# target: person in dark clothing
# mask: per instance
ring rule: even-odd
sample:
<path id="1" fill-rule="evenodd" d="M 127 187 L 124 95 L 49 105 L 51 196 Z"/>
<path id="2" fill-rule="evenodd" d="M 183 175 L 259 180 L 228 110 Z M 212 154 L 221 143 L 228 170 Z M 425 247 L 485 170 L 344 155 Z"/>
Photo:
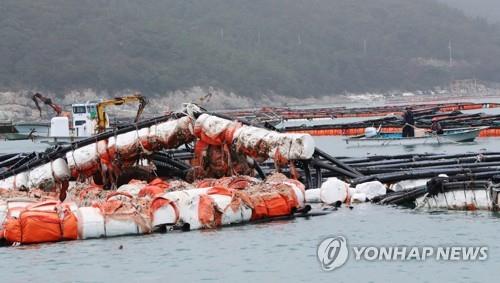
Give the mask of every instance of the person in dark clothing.
<path id="1" fill-rule="evenodd" d="M 415 136 L 414 123 L 415 125 L 414 117 L 413 113 L 410 107 L 407 107 L 406 110 L 403 115 L 403 119 L 405 123 L 403 130 L 402 136 L 405 137 L 413 137 Z"/>
<path id="2" fill-rule="evenodd" d="M 431 130 L 432 132 L 438 134 L 436 135 L 441 135 L 445 132 L 444 131 L 440 123 L 438 122 L 440 121 L 433 121 L 431 126 Z"/>

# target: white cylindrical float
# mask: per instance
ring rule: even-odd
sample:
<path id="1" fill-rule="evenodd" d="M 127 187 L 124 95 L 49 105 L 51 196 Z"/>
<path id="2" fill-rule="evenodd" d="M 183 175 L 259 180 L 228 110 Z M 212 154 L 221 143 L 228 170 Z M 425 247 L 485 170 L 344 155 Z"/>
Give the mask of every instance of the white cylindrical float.
<path id="1" fill-rule="evenodd" d="M 410 190 L 418 187 L 425 186 L 430 179 L 415 179 L 411 180 L 405 180 L 397 182 L 391 185 L 390 188 L 391 190 L 396 192 L 401 191 Z"/>
<path id="2" fill-rule="evenodd" d="M 100 160 L 97 148 L 97 143 L 93 143 L 82 147 L 72 151 L 66 152 L 66 159 L 68 163 L 69 168 L 73 177 L 77 177 L 83 175 L 88 177 L 95 173 L 98 169 Z"/>
<path id="3" fill-rule="evenodd" d="M 256 152 L 254 153 L 261 157 L 269 157 L 274 158 L 275 154 L 278 153 L 283 157 L 290 160 L 310 159 L 314 153 L 315 147 L 314 139 L 309 134 L 279 133 L 251 126 L 243 126 L 235 131 L 233 139 L 236 143 L 237 147 L 248 153 Z"/>
<path id="4" fill-rule="evenodd" d="M 206 142 L 213 144 L 221 144 L 225 142 L 235 142 L 238 149 L 245 153 L 250 155 L 255 158 L 273 158 L 277 155 L 282 158 L 290 160 L 307 159 L 311 158 L 315 149 L 315 144 L 313 138 L 307 134 L 281 133 L 251 126 L 239 126 L 236 122 L 229 120 L 206 114 L 201 114 L 195 122 L 195 129 L 196 135 Z"/>
<path id="5" fill-rule="evenodd" d="M 53 161 L 40 166 L 28 172 L 28 188 L 36 188 L 44 190 L 49 191 L 54 189 L 56 184 L 57 183 L 69 180 L 70 176 L 70 172 L 68 166 L 62 157 Z"/>
<path id="6" fill-rule="evenodd" d="M 462 189 L 460 190 L 452 190 L 431 196 L 425 195 L 417 198 L 415 202 L 416 206 L 420 208 L 437 209 L 460 210 L 489 210 L 493 209 L 493 201 L 491 197 L 489 189 L 478 190 L 474 189 Z"/>
<path id="7" fill-rule="evenodd" d="M 309 189 L 305 191 L 305 202 L 308 203 L 321 203 L 320 194 L 321 189 Z"/>
<path id="8" fill-rule="evenodd" d="M 190 224 L 190 229 L 198 229 L 202 227 L 199 218 L 198 208 L 199 202 L 199 196 L 206 193 L 209 188 L 202 188 L 198 189 L 191 189 L 178 191 L 168 192 L 159 197 L 174 203 L 173 204 L 169 204 L 164 207 L 163 206 L 156 210 L 158 213 L 153 212 L 153 226 L 166 225 L 166 224 L 171 225 L 174 218 L 176 223 L 179 222 Z"/>
<path id="9" fill-rule="evenodd" d="M 172 225 L 176 224 L 179 220 L 179 212 L 175 202 L 172 201 L 163 197 L 157 197 L 152 201 L 151 205 L 152 209 L 151 213 L 152 221 L 152 226 L 155 227 L 163 225 Z"/>
<path id="10" fill-rule="evenodd" d="M 222 214 L 221 221 L 221 225 L 227 225 L 247 222 L 250 221 L 252 214 L 252 209 L 248 205 L 241 201 L 234 207 L 231 204 L 233 199 L 231 196 L 220 194 L 210 194 L 209 197 L 213 200 L 216 207 Z"/>
<path id="11" fill-rule="evenodd" d="M 192 120 L 189 116 L 186 116 L 181 118 L 161 123 L 154 125 L 149 128 L 149 140 L 154 141 L 161 143 L 163 148 L 175 148 L 183 144 L 188 143 L 194 140 Z"/>
<path id="12" fill-rule="evenodd" d="M 138 235 L 146 233 L 139 224 L 135 221 L 133 217 L 107 216 L 105 218 L 105 229 L 106 237 L 122 236 L 127 235 Z"/>
<path id="13" fill-rule="evenodd" d="M 323 203 L 329 204 L 333 204 L 339 201 L 343 203 L 346 201 L 349 194 L 350 189 L 349 184 L 344 182 L 337 178 L 329 178 L 321 185 L 320 192 L 320 198 Z"/>
<path id="14" fill-rule="evenodd" d="M 28 172 L 24 172 L 17 174 L 2 180 L 0 180 L 0 189 L 13 190 L 27 190 L 29 187 L 29 176 Z"/>
<path id="15" fill-rule="evenodd" d="M 78 209 L 77 218 L 78 216 L 78 226 L 79 238 L 82 239 L 100 238 L 106 236 L 104 218 L 99 208 L 91 207 L 82 207 Z"/>

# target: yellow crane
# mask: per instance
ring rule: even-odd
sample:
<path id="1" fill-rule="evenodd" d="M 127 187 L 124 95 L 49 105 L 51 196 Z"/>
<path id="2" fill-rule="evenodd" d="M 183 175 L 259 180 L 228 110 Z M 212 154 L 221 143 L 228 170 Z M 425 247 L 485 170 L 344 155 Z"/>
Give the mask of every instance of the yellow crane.
<path id="1" fill-rule="evenodd" d="M 114 98 L 105 100 L 97 104 L 96 109 L 97 107 L 97 116 L 98 122 L 97 124 L 98 132 L 102 132 L 106 130 L 106 128 L 109 124 L 109 122 L 105 110 L 106 107 L 112 105 L 122 105 L 128 103 L 138 102 L 139 106 L 137 112 L 134 122 L 138 122 L 139 119 L 144 109 L 147 104 L 147 101 L 141 94 L 137 93 L 136 94 L 127 96 L 119 97 Z"/>

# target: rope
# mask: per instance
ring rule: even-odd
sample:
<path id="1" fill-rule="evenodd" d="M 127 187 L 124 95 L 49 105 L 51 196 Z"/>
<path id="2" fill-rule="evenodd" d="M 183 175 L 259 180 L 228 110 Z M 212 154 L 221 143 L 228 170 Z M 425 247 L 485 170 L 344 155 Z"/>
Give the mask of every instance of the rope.
<path id="1" fill-rule="evenodd" d="M 78 146 L 76 144 L 72 143 L 71 146 L 72 149 L 71 154 L 72 159 L 73 157 L 73 162 L 78 174 L 78 179 L 80 179 L 82 174 L 82 171 L 77 162 L 74 156 L 75 152 L 78 148 Z"/>
<path id="2" fill-rule="evenodd" d="M 31 179 L 30 181 L 31 177 L 30 175 L 31 171 L 30 165 L 28 162 L 27 167 L 27 191 L 29 192 L 31 188 Z"/>
<path id="3" fill-rule="evenodd" d="M 421 208 L 426 204 L 428 204 L 428 199 L 429 195 L 427 192 L 423 197 L 423 199 L 421 203 L 416 206 L 416 209 L 420 209 Z"/>
<path id="4" fill-rule="evenodd" d="M 140 152 L 138 153 L 142 160 L 143 155 L 142 154 L 148 155 L 148 156 L 152 154 L 153 152 L 146 149 L 143 145 L 141 141 L 139 133 L 139 129 L 137 125 L 136 123 L 136 126 L 137 142 L 138 144 L 138 150 L 140 150 Z M 149 128 L 148 131 L 148 135 L 146 136 L 146 140 L 148 138 L 149 134 Z"/>
<path id="5" fill-rule="evenodd" d="M 115 170 L 116 170 L 121 167 L 120 164 L 116 164 L 119 162 L 121 163 L 121 162 L 118 150 L 117 149 L 117 132 L 116 128 L 114 128 L 114 132 L 115 150 L 115 156 L 112 157 L 112 160 L 110 160 L 111 166 L 113 167 L 111 176 L 113 180 L 111 180 L 111 186 L 113 189 L 116 188 L 116 183 L 117 179 L 116 177 Z"/>

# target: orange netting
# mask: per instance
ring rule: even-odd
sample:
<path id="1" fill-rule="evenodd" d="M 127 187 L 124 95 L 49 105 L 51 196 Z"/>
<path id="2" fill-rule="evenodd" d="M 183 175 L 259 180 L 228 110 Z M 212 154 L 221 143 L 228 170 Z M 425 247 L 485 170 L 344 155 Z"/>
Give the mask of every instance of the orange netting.
<path id="1" fill-rule="evenodd" d="M 153 197 L 159 194 L 164 193 L 170 188 L 170 184 L 165 181 L 159 178 L 156 178 L 153 180 L 147 185 L 139 191 L 138 196 L 139 197 L 143 197 L 148 196 Z"/>
<path id="2" fill-rule="evenodd" d="M 92 206 L 93 203 L 97 201 L 101 201 L 105 199 L 108 191 L 103 190 L 102 186 L 93 184 L 90 185 L 86 184 L 78 184 L 72 186 L 68 191 L 68 199 L 72 201 L 76 202 L 79 207 Z"/>

